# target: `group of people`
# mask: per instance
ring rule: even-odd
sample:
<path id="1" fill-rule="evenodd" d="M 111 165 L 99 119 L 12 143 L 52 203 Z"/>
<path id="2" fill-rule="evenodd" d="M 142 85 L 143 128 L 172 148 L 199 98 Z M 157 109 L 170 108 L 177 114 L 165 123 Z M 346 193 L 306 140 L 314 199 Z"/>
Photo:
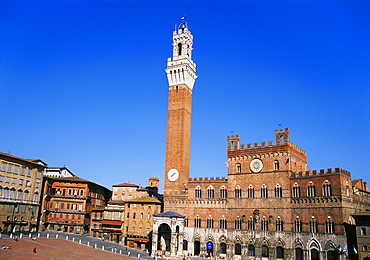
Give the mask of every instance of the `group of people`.
<path id="1" fill-rule="evenodd" d="M 8 249 L 12 249 L 12 246 L 10 245 L 8 246 L 2 245 L 1 249 L 5 250 Z M 18 236 L 14 236 L 13 239 L 14 241 L 18 242 Z M 33 253 L 37 253 L 37 250 L 35 246 L 32 251 Z M 36 238 L 32 238 L 32 240 L 36 240 Z"/>

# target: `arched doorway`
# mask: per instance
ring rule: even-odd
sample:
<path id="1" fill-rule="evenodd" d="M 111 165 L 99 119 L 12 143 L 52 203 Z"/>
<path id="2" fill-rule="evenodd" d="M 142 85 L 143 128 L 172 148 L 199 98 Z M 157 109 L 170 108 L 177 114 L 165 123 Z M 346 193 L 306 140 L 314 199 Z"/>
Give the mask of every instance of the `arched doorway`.
<path id="1" fill-rule="evenodd" d="M 194 256 L 196 256 L 200 255 L 200 241 L 194 241 Z"/>
<path id="2" fill-rule="evenodd" d="M 158 234 L 157 249 L 158 250 L 162 251 L 163 253 L 166 251 L 170 251 L 171 239 L 171 230 L 169 225 L 164 223 L 163 223 L 159 226 L 158 230 Z"/>

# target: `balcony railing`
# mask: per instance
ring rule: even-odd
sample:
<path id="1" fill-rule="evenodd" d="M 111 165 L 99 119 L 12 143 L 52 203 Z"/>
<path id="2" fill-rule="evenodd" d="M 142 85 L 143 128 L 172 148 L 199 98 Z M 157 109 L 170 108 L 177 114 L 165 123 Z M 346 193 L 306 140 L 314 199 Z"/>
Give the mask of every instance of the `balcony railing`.
<path id="1" fill-rule="evenodd" d="M 51 208 L 48 208 L 44 209 L 44 212 L 48 212 L 61 213 L 67 213 L 84 214 L 89 214 L 92 212 L 85 210 L 81 210 L 65 209 L 59 209 Z"/>
<path id="2" fill-rule="evenodd" d="M 76 195 L 60 194 L 46 193 L 46 196 L 48 196 L 56 198 L 70 198 L 77 199 L 88 200 L 92 198 L 89 196 L 80 195 Z"/>

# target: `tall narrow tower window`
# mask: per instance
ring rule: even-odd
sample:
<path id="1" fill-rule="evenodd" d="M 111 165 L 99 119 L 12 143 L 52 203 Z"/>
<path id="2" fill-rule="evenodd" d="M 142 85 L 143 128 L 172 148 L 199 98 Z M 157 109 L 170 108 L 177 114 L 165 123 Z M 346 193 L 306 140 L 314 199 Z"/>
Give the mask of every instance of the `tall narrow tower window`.
<path id="1" fill-rule="evenodd" d="M 182 44 L 180 43 L 178 43 L 178 55 L 181 56 L 182 54 Z"/>

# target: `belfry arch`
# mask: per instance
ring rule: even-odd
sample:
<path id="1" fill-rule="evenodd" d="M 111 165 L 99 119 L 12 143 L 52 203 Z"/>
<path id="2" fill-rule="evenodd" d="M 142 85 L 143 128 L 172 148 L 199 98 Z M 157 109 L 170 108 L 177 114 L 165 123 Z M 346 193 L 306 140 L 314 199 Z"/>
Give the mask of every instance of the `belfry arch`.
<path id="1" fill-rule="evenodd" d="M 152 252 L 153 255 L 157 254 L 164 256 L 182 256 L 183 254 L 184 225 L 184 216 L 172 211 L 161 213 L 153 215 L 154 220 L 153 225 L 153 232 L 152 247 L 154 250 Z"/>

